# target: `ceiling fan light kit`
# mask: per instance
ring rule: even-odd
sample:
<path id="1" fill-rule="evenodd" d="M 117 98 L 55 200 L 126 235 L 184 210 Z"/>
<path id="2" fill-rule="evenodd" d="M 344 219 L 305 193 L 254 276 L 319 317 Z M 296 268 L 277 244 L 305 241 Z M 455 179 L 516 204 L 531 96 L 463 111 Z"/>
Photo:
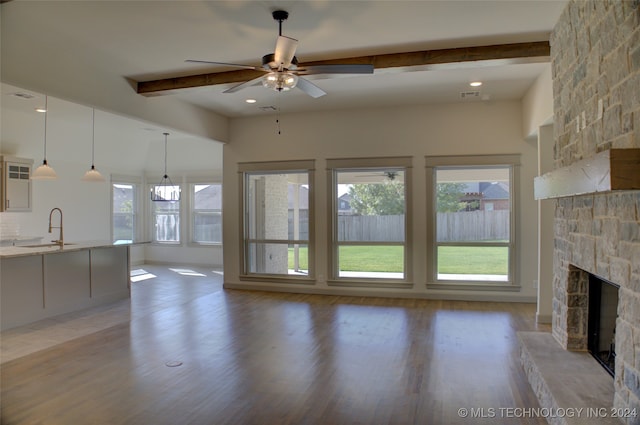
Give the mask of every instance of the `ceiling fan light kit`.
<path id="1" fill-rule="evenodd" d="M 262 65 L 258 67 L 240 64 L 187 59 L 187 62 L 221 65 L 266 72 L 267 74 L 242 83 L 225 90 L 224 93 L 233 93 L 244 88 L 261 84 L 265 87 L 280 92 L 290 90 L 297 87 L 310 96 L 316 98 L 326 94 L 323 90 L 300 75 L 327 74 L 372 74 L 374 70 L 373 64 L 343 64 L 312 66 L 306 66 L 299 64 L 295 54 L 298 42 L 296 39 L 282 35 L 282 24 L 289 16 L 288 12 L 281 10 L 272 11 L 272 16 L 279 24 L 279 35 L 276 41 L 275 52 L 262 56 Z"/>
<path id="2" fill-rule="evenodd" d="M 296 87 L 298 81 L 298 77 L 294 74 L 290 72 L 286 71 L 281 72 L 277 71 L 278 72 L 272 72 L 263 77 L 262 78 L 262 84 L 264 87 L 278 91 L 287 91 Z"/>

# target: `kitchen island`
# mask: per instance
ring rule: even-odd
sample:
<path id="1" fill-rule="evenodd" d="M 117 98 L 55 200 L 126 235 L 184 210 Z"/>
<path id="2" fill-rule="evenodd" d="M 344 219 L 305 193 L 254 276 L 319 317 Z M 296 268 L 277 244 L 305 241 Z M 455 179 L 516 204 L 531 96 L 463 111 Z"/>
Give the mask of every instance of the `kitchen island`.
<path id="1" fill-rule="evenodd" d="M 25 246 L 0 247 L 0 329 L 4 330 L 58 315 L 109 303 L 130 297 L 130 248 L 133 244 L 115 244 L 103 241 L 69 243 L 62 246 L 49 244 Z"/>

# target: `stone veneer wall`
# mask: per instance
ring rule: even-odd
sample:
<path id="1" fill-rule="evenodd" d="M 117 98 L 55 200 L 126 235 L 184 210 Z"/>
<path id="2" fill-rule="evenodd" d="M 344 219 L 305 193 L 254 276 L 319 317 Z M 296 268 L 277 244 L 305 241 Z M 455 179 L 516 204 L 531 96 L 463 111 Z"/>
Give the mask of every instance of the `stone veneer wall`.
<path id="1" fill-rule="evenodd" d="M 551 48 L 554 98 L 554 131 L 556 167 L 562 167 L 610 148 L 640 148 L 640 0 L 572 0 L 566 7 L 551 36 Z M 622 192 L 569 197 L 556 200 L 554 269 L 553 336 L 567 350 L 585 350 L 587 327 L 587 271 L 620 285 L 616 341 L 616 370 L 614 407 L 640 408 L 640 192 Z M 598 102 L 602 99 L 603 117 L 598 119 Z M 640 423 L 636 417 L 631 423 Z"/>

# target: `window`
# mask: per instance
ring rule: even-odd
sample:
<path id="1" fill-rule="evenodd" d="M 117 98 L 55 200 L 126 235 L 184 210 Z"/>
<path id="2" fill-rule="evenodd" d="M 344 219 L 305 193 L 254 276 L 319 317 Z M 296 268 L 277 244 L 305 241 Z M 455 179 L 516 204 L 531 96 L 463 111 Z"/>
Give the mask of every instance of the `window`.
<path id="1" fill-rule="evenodd" d="M 222 184 L 205 184 L 191 184 L 191 217 L 192 221 L 191 230 L 191 241 L 200 244 L 218 244 L 222 243 L 222 219 L 221 215 L 222 207 Z"/>
<path id="2" fill-rule="evenodd" d="M 287 276 L 293 279 L 308 279 L 312 274 L 313 267 L 312 242 L 313 233 L 312 218 L 312 194 L 313 161 L 283 162 L 241 164 L 243 180 L 243 229 L 244 234 L 243 259 L 243 273 L 245 277 L 253 275 L 270 276 Z"/>
<path id="3" fill-rule="evenodd" d="M 456 157 L 427 157 L 427 176 L 431 183 L 426 186 L 433 192 L 428 196 L 429 210 L 433 213 L 430 227 L 431 243 L 428 261 L 432 282 L 478 284 L 476 283 L 512 284 L 515 271 L 514 251 L 515 241 L 515 206 L 516 168 L 520 158 L 516 155 L 498 156 Z"/>
<path id="4" fill-rule="evenodd" d="M 152 225 L 153 225 L 152 236 L 152 241 L 160 243 L 178 243 L 181 241 L 180 234 L 180 201 L 151 201 Z M 180 187 L 177 185 L 170 186 L 162 185 L 152 185 L 151 188 L 154 193 L 161 193 L 175 191 L 179 191 Z"/>
<path id="5" fill-rule="evenodd" d="M 112 196 L 112 241 L 116 243 L 130 243 L 139 240 L 138 231 L 140 229 L 139 222 L 140 217 L 139 210 L 139 194 L 140 182 L 135 182 L 136 178 L 129 178 L 124 177 L 113 179 L 111 188 Z"/>
<path id="6" fill-rule="evenodd" d="M 404 284 L 409 281 L 410 259 L 409 243 L 410 229 L 408 193 L 411 158 L 365 158 L 327 160 L 332 172 L 332 195 L 331 203 L 333 207 L 331 231 L 332 250 L 330 257 L 333 284 L 365 284 L 372 281 L 377 285 L 387 282 L 393 285 Z"/>

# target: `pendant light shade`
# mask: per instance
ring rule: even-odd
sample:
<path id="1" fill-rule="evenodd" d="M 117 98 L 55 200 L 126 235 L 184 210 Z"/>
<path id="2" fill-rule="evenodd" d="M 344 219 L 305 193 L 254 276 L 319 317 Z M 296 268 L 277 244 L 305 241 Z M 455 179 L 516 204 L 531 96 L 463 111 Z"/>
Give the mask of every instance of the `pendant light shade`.
<path id="1" fill-rule="evenodd" d="M 45 96 L 44 125 L 44 157 L 43 161 L 41 165 L 35 169 L 31 176 L 31 179 L 36 180 L 50 180 L 57 179 L 57 175 L 53 168 L 48 165 L 46 157 L 47 128 L 48 102 L 48 96 Z"/>
<path id="2" fill-rule="evenodd" d="M 83 181 L 92 182 L 105 182 L 105 178 L 102 176 L 100 172 L 96 170 L 94 166 L 92 164 L 91 169 L 90 169 L 86 172 L 82 178 Z"/>
<path id="3" fill-rule="evenodd" d="M 57 174 L 53 168 L 48 165 L 46 160 L 47 159 L 43 160 L 43 164 L 36 168 L 32 174 L 31 179 L 36 180 L 50 180 L 57 179 Z"/>
<path id="4" fill-rule="evenodd" d="M 181 187 L 173 184 L 167 173 L 167 137 L 170 133 L 163 133 L 165 137 L 164 144 L 165 148 L 164 157 L 164 174 L 162 180 L 151 188 L 151 201 L 157 202 L 162 201 L 179 201 L 181 196 Z"/>
<path id="5" fill-rule="evenodd" d="M 94 161 L 95 141 L 95 109 L 93 109 L 92 114 L 92 159 L 91 168 L 86 172 L 82 178 L 83 181 L 92 182 L 104 182 L 105 178 L 101 174 L 100 172 L 95 169 Z"/>

